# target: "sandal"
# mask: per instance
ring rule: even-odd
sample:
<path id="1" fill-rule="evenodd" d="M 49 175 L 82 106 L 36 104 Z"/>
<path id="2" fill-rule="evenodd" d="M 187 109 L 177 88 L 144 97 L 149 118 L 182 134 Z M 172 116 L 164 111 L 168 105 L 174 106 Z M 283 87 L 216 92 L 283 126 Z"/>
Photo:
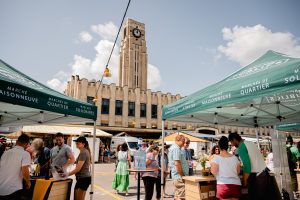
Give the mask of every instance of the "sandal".
<path id="1" fill-rule="evenodd" d="M 172 195 L 164 194 L 163 197 L 166 198 L 170 198 L 171 196 Z"/>

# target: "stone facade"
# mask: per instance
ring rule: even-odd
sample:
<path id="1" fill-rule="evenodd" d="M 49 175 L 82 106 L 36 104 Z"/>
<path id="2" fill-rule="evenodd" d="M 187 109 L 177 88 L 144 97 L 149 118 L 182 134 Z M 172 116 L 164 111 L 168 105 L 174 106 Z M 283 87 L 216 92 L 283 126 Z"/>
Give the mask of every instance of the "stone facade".
<path id="1" fill-rule="evenodd" d="M 98 107 L 97 120 L 96 124 L 101 126 L 122 127 L 153 129 L 161 129 L 162 115 L 162 106 L 173 102 L 180 99 L 181 95 L 171 95 L 170 93 L 164 94 L 160 91 L 156 92 L 149 90 L 144 91 L 139 88 L 132 89 L 127 86 L 121 87 L 114 84 L 106 85 L 108 84 L 100 84 L 100 82 L 91 82 L 84 78 L 80 79 L 78 75 L 71 77 L 71 81 L 69 81 L 65 93 L 67 95 L 85 102 L 93 103 L 93 98 L 97 95 L 98 101 L 94 104 Z M 166 123 L 166 129 L 172 129 L 172 123 Z M 117 103 L 121 104 L 121 113 L 119 109 Z M 140 106 L 144 106 L 146 109 L 142 111 Z M 107 99 L 109 102 L 107 106 L 103 104 L 107 104 Z M 97 88 L 99 93 L 96 94 Z M 128 108 L 130 104 L 131 109 Z"/>
<path id="2" fill-rule="evenodd" d="M 120 50 L 120 54 L 119 77 L 119 86 L 123 87 L 128 85 L 128 88 L 140 88 L 140 90 L 145 91 L 147 90 L 147 63 L 148 65 L 147 56 L 147 50 L 145 38 L 145 25 L 129 18 L 128 20 L 123 28 L 122 40 Z"/>

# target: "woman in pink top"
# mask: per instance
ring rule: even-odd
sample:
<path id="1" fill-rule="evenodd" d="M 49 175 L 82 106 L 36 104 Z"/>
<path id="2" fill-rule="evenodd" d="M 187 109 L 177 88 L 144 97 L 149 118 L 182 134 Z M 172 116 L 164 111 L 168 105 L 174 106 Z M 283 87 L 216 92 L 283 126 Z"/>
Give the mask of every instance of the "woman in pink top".
<path id="1" fill-rule="evenodd" d="M 149 152 L 146 156 L 146 168 L 156 170 L 153 172 L 149 172 L 143 173 L 142 178 L 144 183 L 145 193 L 145 200 L 151 200 L 153 195 L 154 188 L 154 184 L 156 183 L 158 176 L 159 165 L 157 160 L 156 157 L 159 151 L 159 148 L 156 146 L 152 146 L 154 147 L 150 147 Z M 157 190 L 157 199 L 160 199 L 161 191 L 160 189 L 158 192 Z"/>

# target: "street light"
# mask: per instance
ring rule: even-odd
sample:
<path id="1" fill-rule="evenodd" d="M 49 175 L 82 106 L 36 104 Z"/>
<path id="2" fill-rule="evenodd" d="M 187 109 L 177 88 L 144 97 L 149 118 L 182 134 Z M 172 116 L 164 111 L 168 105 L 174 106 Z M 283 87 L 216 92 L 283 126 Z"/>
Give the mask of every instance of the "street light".
<path id="1" fill-rule="evenodd" d="M 99 88 L 102 83 L 103 77 L 111 77 L 111 74 L 109 69 L 106 65 L 106 67 L 101 77 L 100 83 L 97 88 L 93 101 L 95 104 L 98 100 L 98 96 L 97 95 Z"/>
<path id="2" fill-rule="evenodd" d="M 95 103 L 95 105 L 98 100 L 98 96 L 97 96 L 99 88 L 102 83 L 103 77 L 111 77 L 111 75 L 110 71 L 108 67 L 113 51 L 115 46 L 121 29 L 126 15 L 128 9 L 130 4 L 131 0 L 129 0 L 124 14 L 117 34 L 111 51 L 109 57 L 104 71 L 101 77 L 101 79 L 95 94 L 93 101 Z M 94 167 L 95 161 L 94 163 L 95 157 L 95 151 L 96 129 L 96 120 L 94 123 L 93 146 L 92 170 L 91 168 L 92 175 L 91 186 L 90 194 L 90 198 L 91 200 L 93 199 L 94 187 L 94 175 L 95 165 Z"/>

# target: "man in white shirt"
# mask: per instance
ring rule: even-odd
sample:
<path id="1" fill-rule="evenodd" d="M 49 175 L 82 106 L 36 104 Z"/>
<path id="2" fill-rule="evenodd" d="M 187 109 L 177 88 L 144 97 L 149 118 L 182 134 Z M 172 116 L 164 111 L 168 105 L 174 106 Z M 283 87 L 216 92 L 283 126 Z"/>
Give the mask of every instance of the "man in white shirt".
<path id="1" fill-rule="evenodd" d="M 29 168 L 31 160 L 30 155 L 25 149 L 29 142 L 29 137 L 23 133 L 18 139 L 15 147 L 5 152 L 1 158 L 0 163 L 0 200 L 16 200 L 21 199 L 21 196 L 23 187 L 22 182 L 24 178 L 24 180 L 26 189 L 29 189 L 31 185 L 30 179 Z"/>

